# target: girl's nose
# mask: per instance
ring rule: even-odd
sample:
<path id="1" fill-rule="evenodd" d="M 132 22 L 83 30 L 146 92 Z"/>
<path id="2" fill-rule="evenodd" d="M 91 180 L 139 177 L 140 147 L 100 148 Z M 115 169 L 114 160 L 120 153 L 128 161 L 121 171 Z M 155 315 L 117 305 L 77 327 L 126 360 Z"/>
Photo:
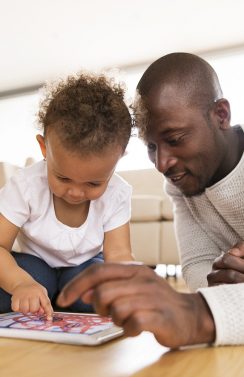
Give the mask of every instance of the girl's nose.
<path id="1" fill-rule="evenodd" d="M 78 198 L 83 198 L 85 195 L 85 193 L 83 189 L 84 188 L 78 187 L 72 186 L 74 187 L 70 187 L 68 191 L 68 194 L 73 197 Z"/>

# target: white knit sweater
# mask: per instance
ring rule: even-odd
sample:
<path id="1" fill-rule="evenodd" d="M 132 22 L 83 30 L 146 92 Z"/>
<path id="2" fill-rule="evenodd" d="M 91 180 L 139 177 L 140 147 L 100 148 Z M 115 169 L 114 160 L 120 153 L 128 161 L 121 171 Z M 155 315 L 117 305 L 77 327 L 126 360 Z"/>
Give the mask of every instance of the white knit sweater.
<path id="1" fill-rule="evenodd" d="M 244 239 L 244 153 L 238 164 L 232 172 L 214 185 L 206 189 L 204 193 L 199 196 L 188 198 L 184 196 L 177 188 L 168 182 L 166 184 L 166 191 L 170 196 L 173 202 L 174 208 L 174 219 L 177 241 L 179 249 L 184 279 L 191 290 L 195 291 L 199 288 L 208 286 L 206 276 L 211 271 L 213 262 L 216 257 L 220 255 L 222 251 L 225 252 L 237 242 Z M 236 284 L 234 285 L 223 285 L 216 287 L 199 290 L 206 300 L 211 309 L 215 320 L 217 333 L 216 344 L 244 344 L 244 284 Z"/>
<path id="2" fill-rule="evenodd" d="M 216 330 L 216 334 L 215 345 L 236 345 L 240 344 L 244 345 L 244 282 L 239 284 L 219 285 L 220 286 L 206 288 L 202 288 L 198 290 L 204 297 L 212 313 L 214 319 Z"/>

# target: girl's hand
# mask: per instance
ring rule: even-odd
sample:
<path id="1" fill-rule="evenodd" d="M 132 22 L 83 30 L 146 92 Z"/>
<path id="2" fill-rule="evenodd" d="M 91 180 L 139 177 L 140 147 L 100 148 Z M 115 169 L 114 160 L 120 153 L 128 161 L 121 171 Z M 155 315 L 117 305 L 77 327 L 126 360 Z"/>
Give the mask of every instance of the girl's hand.
<path id="1" fill-rule="evenodd" d="M 209 286 L 217 285 L 222 284 L 229 284 L 240 283 L 244 282 L 244 241 L 240 241 L 230 249 L 229 248 L 228 252 L 215 259 L 212 269 L 211 273 L 207 277 Z"/>
<path id="2" fill-rule="evenodd" d="M 48 320 L 52 320 L 53 313 L 53 309 L 45 287 L 36 282 L 31 282 L 27 283 L 21 284 L 15 287 L 12 293 L 12 304 L 11 306 L 13 311 L 20 312 L 25 313 L 23 314 L 32 313 L 45 314 Z"/>

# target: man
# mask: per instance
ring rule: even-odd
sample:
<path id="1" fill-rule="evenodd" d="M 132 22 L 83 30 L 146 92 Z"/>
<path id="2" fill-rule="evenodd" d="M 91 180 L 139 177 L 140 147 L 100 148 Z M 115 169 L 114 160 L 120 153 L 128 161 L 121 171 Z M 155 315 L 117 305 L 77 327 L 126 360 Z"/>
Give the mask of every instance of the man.
<path id="1" fill-rule="evenodd" d="M 188 286 L 193 290 L 207 285 L 207 276 L 212 268 L 213 261 L 223 253 L 244 240 L 244 158 L 243 154 L 244 146 L 244 132 L 240 126 L 230 127 L 230 107 L 228 101 L 223 98 L 221 88 L 216 74 L 212 67 L 204 60 L 194 55 L 185 53 L 175 53 L 164 56 L 152 64 L 143 75 L 138 85 L 139 97 L 136 107 L 136 122 L 141 136 L 147 145 L 149 157 L 156 167 L 166 178 L 166 190 L 172 199 L 174 206 L 174 218 L 183 274 Z M 229 253 L 224 257 L 224 262 L 231 264 L 226 266 L 232 268 L 231 263 L 238 264 L 236 275 L 227 271 L 215 271 L 208 276 L 210 284 L 240 282 L 239 270 L 244 282 L 244 260 Z M 222 260 L 217 260 L 213 268 L 218 269 Z"/>
<path id="2" fill-rule="evenodd" d="M 192 290 L 207 286 L 207 276 L 210 285 L 225 283 L 238 283 L 244 281 L 244 224 L 244 133 L 240 126 L 230 127 L 230 107 L 228 101 L 222 97 L 222 91 L 216 74 L 209 64 L 195 55 L 183 53 L 165 55 L 148 67 L 138 85 L 139 97 L 135 106 L 135 119 L 141 136 L 147 144 L 149 156 L 157 168 L 166 178 L 166 190 L 173 200 L 177 239 L 180 251 L 184 277 Z M 198 293 L 181 294 L 174 291 L 152 271 L 143 266 L 105 265 L 87 271 L 68 286 L 59 300 L 59 305 L 66 305 L 80 296 L 86 301 L 94 304 L 97 312 L 104 315 L 111 314 L 116 324 L 123 326 L 127 335 L 135 335 L 144 330 L 152 331 L 160 343 L 170 347 L 214 341 L 218 344 L 244 344 L 244 284 L 228 285 L 199 289 Z"/>

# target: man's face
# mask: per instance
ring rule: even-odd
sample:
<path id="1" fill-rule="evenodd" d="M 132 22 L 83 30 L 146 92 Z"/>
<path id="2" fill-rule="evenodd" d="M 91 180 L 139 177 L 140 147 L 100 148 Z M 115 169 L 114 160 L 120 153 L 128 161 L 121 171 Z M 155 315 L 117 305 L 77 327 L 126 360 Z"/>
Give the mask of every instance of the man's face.
<path id="1" fill-rule="evenodd" d="M 189 196 L 198 195 L 202 193 L 206 187 L 210 186 L 221 178 L 221 166 L 224 162 L 226 143 L 223 131 L 219 128 L 219 118 L 214 109 L 215 103 L 208 115 L 204 113 L 202 109 L 195 106 L 189 106 L 183 96 L 181 98 L 178 93 L 170 91 L 156 92 L 145 98 L 146 106 L 149 112 L 149 121 L 146 134 L 146 143 L 150 160 L 154 163 L 156 168 L 173 184 L 179 188 L 184 195 Z"/>

